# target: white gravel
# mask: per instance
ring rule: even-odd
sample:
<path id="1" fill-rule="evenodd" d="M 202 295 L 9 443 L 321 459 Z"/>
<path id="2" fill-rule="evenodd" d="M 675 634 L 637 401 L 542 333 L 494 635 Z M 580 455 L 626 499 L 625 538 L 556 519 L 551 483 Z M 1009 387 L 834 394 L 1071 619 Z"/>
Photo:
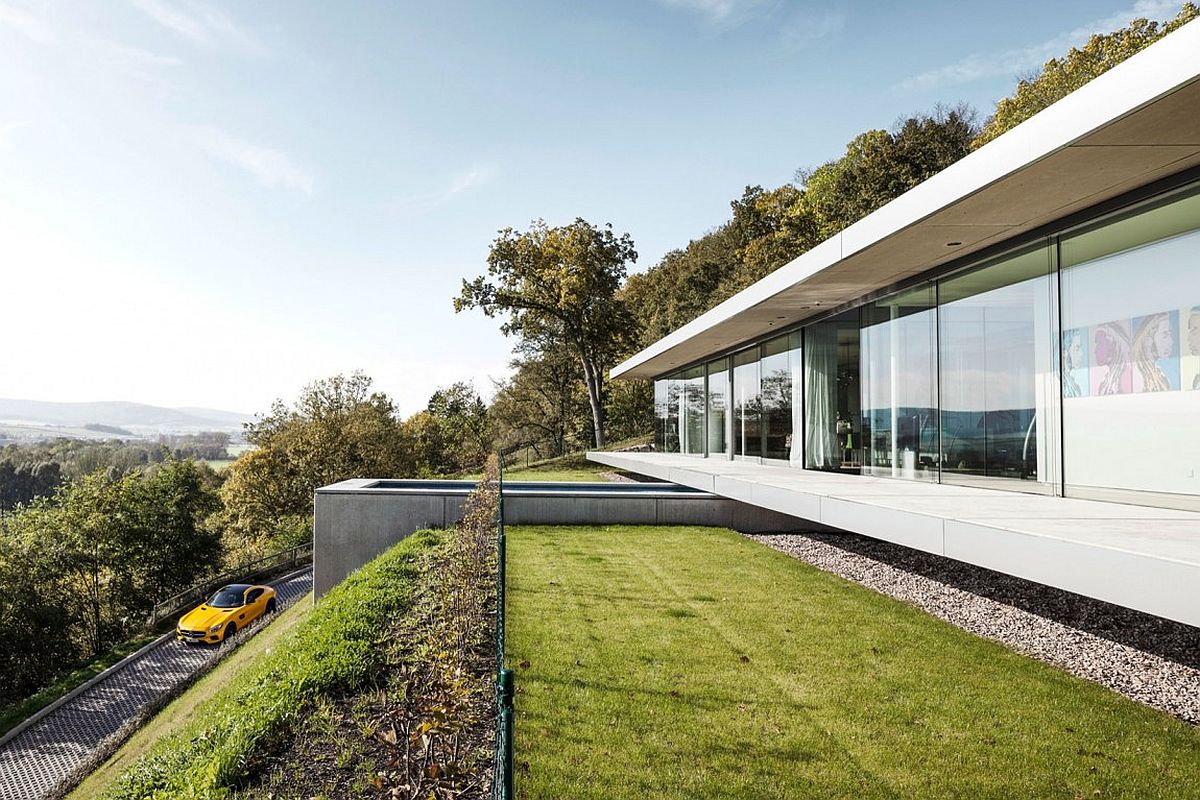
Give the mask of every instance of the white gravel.
<path id="1" fill-rule="evenodd" d="M 1001 642 L 1017 651 L 1062 668 L 1195 725 L 1200 725 L 1200 629 L 938 556 L 851 534 L 804 533 L 780 535 L 746 535 L 751 539 L 798 558 L 814 566 L 916 606 L 966 631 Z"/>

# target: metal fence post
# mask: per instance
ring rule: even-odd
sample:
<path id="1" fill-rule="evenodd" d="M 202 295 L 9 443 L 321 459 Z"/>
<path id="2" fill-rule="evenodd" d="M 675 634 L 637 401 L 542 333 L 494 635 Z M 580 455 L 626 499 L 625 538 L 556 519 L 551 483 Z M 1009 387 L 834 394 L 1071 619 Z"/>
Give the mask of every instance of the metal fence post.
<path id="1" fill-rule="evenodd" d="M 504 738 L 503 767 L 504 776 L 503 787 L 503 799 L 510 800 L 514 797 L 513 775 L 514 695 L 514 677 L 512 669 L 500 669 L 501 720 Z"/>

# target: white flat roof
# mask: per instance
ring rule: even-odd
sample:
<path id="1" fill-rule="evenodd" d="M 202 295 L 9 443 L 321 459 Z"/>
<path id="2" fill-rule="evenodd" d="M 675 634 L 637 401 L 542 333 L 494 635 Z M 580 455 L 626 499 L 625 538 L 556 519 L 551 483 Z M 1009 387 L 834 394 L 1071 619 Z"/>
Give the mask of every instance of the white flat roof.
<path id="1" fill-rule="evenodd" d="M 691 487 L 817 523 L 926 551 L 1200 627 L 1200 513 L 915 481 L 810 471 L 790 467 L 663 453 L 588 452 L 592 461 Z"/>
<path id="2" fill-rule="evenodd" d="M 612 377 L 650 378 L 757 338 L 988 247 L 1200 164 L 1200 19 L 1186 25 L 796 259 L 613 368 Z"/>

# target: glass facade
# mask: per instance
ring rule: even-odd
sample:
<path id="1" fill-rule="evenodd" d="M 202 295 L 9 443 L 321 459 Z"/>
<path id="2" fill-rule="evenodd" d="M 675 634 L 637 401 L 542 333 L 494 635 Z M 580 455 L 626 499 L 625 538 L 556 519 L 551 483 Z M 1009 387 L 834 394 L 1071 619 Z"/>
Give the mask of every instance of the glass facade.
<path id="1" fill-rule="evenodd" d="M 698 366 L 680 373 L 680 417 L 679 428 L 680 452 L 688 454 L 701 455 L 705 454 L 705 374 L 703 366 Z"/>
<path id="2" fill-rule="evenodd" d="M 804 454 L 806 468 L 822 470 L 858 472 L 861 465 L 861 412 L 859 370 L 859 313 L 856 309 L 804 328 L 803 367 L 805 418 Z"/>
<path id="3" fill-rule="evenodd" d="M 708 389 L 707 394 L 707 452 L 709 456 L 725 456 L 729 454 L 728 446 L 729 442 L 728 427 L 730 420 L 728 411 L 729 397 L 729 365 L 727 359 L 720 359 L 707 364 Z"/>
<path id="4" fill-rule="evenodd" d="M 762 346 L 760 360 L 761 390 L 761 404 L 762 456 L 769 459 L 788 460 L 792 442 L 793 418 L 793 389 L 791 359 L 791 336 L 786 334 L 766 342 Z"/>
<path id="5" fill-rule="evenodd" d="M 869 304 L 862 309 L 860 341 L 861 357 L 863 457 L 864 473 L 890 477 L 937 480 L 940 460 L 937 379 L 937 332 L 936 291 L 931 283 Z"/>
<path id="6" fill-rule="evenodd" d="M 1196 449 L 1200 442 L 1200 229 L 1200 195 L 1194 195 L 1061 239 L 1063 432 L 1064 474 L 1067 494 L 1103 496 L 1106 490 L 1128 490 L 1179 495 L 1200 495 L 1200 473 Z"/>
<path id="7" fill-rule="evenodd" d="M 986 265 L 939 283 L 938 292 L 942 481 L 974 484 L 999 479 L 1046 482 L 1050 477 L 1042 466 L 1047 421 L 1051 415 L 1041 381 L 1052 369 L 1050 248 L 1042 246 Z"/>
<path id="8" fill-rule="evenodd" d="M 763 341 L 734 355 L 664 377 L 655 383 L 656 441 L 662 451 L 784 461 L 810 469 L 1124 500 L 1200 509 L 1200 465 L 1193 454 L 1200 440 L 1200 190 L 1193 188 L 1066 232 Z"/>
<path id="9" fill-rule="evenodd" d="M 741 457 L 762 457 L 761 438 L 761 401 L 759 352 L 757 347 L 735 354 L 733 358 L 733 401 L 732 414 L 733 455 Z"/>

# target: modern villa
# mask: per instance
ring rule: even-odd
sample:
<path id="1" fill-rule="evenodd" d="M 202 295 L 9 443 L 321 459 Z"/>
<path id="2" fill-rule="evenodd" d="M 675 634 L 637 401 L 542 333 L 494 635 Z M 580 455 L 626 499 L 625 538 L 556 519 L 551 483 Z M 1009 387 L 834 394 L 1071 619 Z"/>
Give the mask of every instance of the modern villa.
<path id="1" fill-rule="evenodd" d="M 613 379 L 653 379 L 657 419 L 655 453 L 593 452 L 590 459 L 830 526 L 924 550 L 1183 622 L 1200 626 L 1200 22 L 1195 20 L 614 368 Z"/>

